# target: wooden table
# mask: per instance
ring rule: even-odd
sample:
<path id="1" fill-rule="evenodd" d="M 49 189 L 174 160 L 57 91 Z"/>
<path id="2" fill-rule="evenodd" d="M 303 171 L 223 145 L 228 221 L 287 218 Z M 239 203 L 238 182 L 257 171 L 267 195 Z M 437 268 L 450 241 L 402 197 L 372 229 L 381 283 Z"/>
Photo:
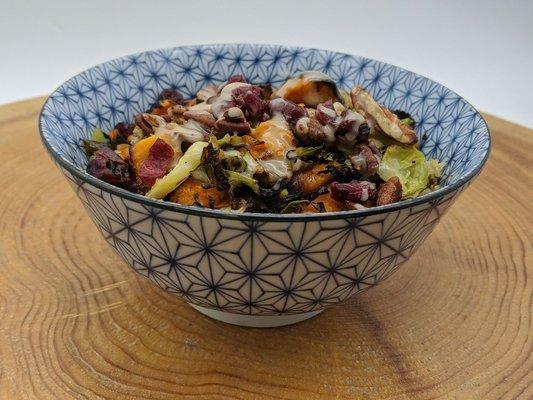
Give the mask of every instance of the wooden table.
<path id="1" fill-rule="evenodd" d="M 533 131 L 487 116 L 495 140 L 492 155 L 482 175 L 461 197 L 418 252 L 392 278 L 313 319 L 290 327 L 260 330 L 240 328 L 204 318 L 180 300 L 139 277 L 116 256 L 100 236 L 74 194 L 41 147 L 37 131 L 37 116 L 44 99 L 35 99 L 0 107 L 0 272 L 0 399 L 173 399 L 178 398 L 275 399 L 531 399 L 533 395 L 532 258 L 532 175 Z"/>

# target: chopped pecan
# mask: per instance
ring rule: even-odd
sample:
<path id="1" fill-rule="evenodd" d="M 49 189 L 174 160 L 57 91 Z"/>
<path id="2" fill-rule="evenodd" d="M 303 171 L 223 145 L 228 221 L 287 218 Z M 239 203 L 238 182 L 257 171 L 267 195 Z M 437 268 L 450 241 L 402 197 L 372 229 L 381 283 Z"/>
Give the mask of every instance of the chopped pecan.
<path id="1" fill-rule="evenodd" d="M 401 200 L 402 196 L 402 186 L 400 181 L 397 176 L 392 177 L 384 183 L 381 184 L 378 189 L 377 196 L 376 205 L 380 206 L 397 202 Z"/>
<path id="2" fill-rule="evenodd" d="M 334 109 L 332 100 L 329 100 L 324 103 L 320 104 L 317 106 L 315 115 L 318 121 L 323 125 L 333 124 L 337 116 L 336 110 Z"/>
<path id="3" fill-rule="evenodd" d="M 137 114 L 134 119 L 135 119 L 135 123 L 144 133 L 149 135 L 154 133 L 152 126 L 148 123 L 144 114 Z"/>
<path id="4" fill-rule="evenodd" d="M 377 155 L 373 153 L 370 147 L 366 145 L 360 144 L 354 145 L 354 155 L 350 159 L 352 166 L 354 170 L 361 173 L 366 176 L 374 175 L 377 171 L 379 166 L 379 159 Z"/>
<path id="5" fill-rule="evenodd" d="M 295 124 L 295 132 L 298 139 L 304 144 L 307 140 L 307 135 L 309 131 L 309 127 L 310 119 L 309 117 L 303 117 L 299 119 L 298 119 Z"/>
<path id="6" fill-rule="evenodd" d="M 181 105 L 176 105 L 172 107 L 170 107 L 167 111 L 168 115 L 170 115 L 172 119 L 180 119 L 183 115 L 187 109 L 185 106 Z"/>
<path id="7" fill-rule="evenodd" d="M 243 135 L 249 133 L 250 133 L 251 129 L 250 125 L 247 121 L 237 122 L 232 122 L 222 118 L 215 122 L 214 128 L 215 128 L 217 137 L 223 137 L 227 133 L 234 133 L 239 135 Z"/>
<path id="8" fill-rule="evenodd" d="M 243 112 L 240 108 L 236 107 L 231 107 L 223 112 L 222 117 L 217 120 L 214 125 L 216 131 L 217 137 L 220 136 L 221 137 L 227 133 L 234 133 L 240 135 L 246 134 L 251 132 L 251 128 L 250 124 L 246 121 L 245 116 Z"/>
<path id="9" fill-rule="evenodd" d="M 231 94 L 235 105 L 242 110 L 247 120 L 253 121 L 262 119 L 263 115 L 268 111 L 268 103 L 262 99 L 262 90 L 257 86 L 249 85 L 244 87 L 238 87 L 232 90 Z"/>
<path id="10" fill-rule="evenodd" d="M 189 120 L 193 120 L 209 128 L 212 128 L 215 124 L 215 119 L 212 114 L 208 112 L 188 110 L 183 113 L 183 117 Z"/>
<path id="11" fill-rule="evenodd" d="M 350 109 L 345 109 L 340 116 L 335 119 L 333 126 L 335 130 L 334 134 L 338 147 L 345 149 L 353 149 L 355 144 L 361 142 L 361 129 L 365 123 L 364 117 L 360 114 Z M 366 142 L 366 136 L 362 141 Z"/>
<path id="12" fill-rule="evenodd" d="M 222 117 L 228 121 L 233 122 L 241 122 L 245 121 L 245 117 L 243 112 L 240 108 L 236 107 L 229 107 L 224 113 Z"/>
<path id="13" fill-rule="evenodd" d="M 343 201 L 345 200 L 356 203 L 362 203 L 373 197 L 376 193 L 376 188 L 374 183 L 367 181 L 361 181 L 353 180 L 352 182 L 344 183 L 334 182 L 330 184 L 330 191 L 333 198 L 338 201 Z"/>
<path id="14" fill-rule="evenodd" d="M 270 113 L 273 115 L 279 114 L 281 113 L 288 124 L 293 128 L 299 119 L 309 116 L 307 110 L 303 107 L 301 107 L 291 101 L 286 100 L 282 98 L 277 98 L 272 100 L 268 104 Z"/>
<path id="15" fill-rule="evenodd" d="M 296 122 L 295 127 L 295 134 L 300 144 L 304 146 L 321 145 L 326 141 L 326 134 L 324 130 L 324 126 L 315 118 L 303 117 Z"/>

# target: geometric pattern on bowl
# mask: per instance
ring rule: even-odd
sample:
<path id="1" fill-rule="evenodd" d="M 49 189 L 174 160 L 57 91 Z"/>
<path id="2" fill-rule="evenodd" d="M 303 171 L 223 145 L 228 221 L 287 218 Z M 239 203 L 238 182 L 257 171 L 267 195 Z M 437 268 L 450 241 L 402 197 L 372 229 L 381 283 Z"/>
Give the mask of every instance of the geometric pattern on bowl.
<path id="1" fill-rule="evenodd" d="M 45 104 L 40 117 L 40 128 L 44 144 L 71 184 L 106 240 L 129 265 L 164 289 L 177 294 L 193 304 L 239 314 L 262 315 L 294 314 L 318 310 L 337 303 L 391 275 L 427 237 L 443 213 L 480 170 L 488 155 L 491 141 L 486 124 L 474 108 L 454 92 L 433 81 L 395 66 L 362 57 L 323 50 L 271 45 L 234 44 L 190 46 L 151 51 L 128 56 L 96 66 L 74 77 L 55 90 Z M 416 119 L 423 153 L 447 163 L 441 189 L 418 199 L 369 210 L 315 215 L 230 214 L 146 199 L 92 178 L 84 172 L 87 161 L 79 142 L 96 126 L 105 130 L 145 109 L 163 88 L 172 87 L 190 97 L 204 84 L 224 82 L 231 75 L 241 73 L 254 83 L 271 82 L 275 87 L 299 71 L 312 69 L 326 72 L 344 89 L 361 84 L 388 108 L 408 111 Z"/>

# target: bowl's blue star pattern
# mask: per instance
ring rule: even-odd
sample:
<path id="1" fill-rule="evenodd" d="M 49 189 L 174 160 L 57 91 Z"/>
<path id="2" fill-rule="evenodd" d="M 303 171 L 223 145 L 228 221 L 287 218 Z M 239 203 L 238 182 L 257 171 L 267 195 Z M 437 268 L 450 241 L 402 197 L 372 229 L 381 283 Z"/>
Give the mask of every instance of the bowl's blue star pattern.
<path id="1" fill-rule="evenodd" d="M 252 82 L 279 84 L 298 71 L 314 69 L 326 72 L 345 89 L 361 84 L 388 108 L 409 111 L 418 123 L 423 152 L 447 163 L 443 185 L 451 185 L 478 170 L 487 153 L 490 141 L 485 123 L 474 108 L 453 92 L 430 80 L 394 66 L 361 57 L 320 50 L 279 46 L 238 44 L 193 46 L 159 50 L 124 57 L 92 68 L 66 82 L 52 94 L 43 109 L 40 122 L 43 139 L 56 156 L 68 163 L 61 168 L 106 240 L 128 264 L 166 290 L 177 294 L 194 304 L 236 313 L 263 315 L 314 311 L 335 304 L 389 276 L 427 237 L 443 213 L 469 182 L 420 204 L 379 214 L 323 220 L 277 221 L 246 219 L 229 219 L 165 209 L 156 203 L 147 204 L 106 189 L 106 184 L 96 186 L 78 173 L 69 172 L 66 167 L 83 171 L 87 160 L 79 144 L 95 126 L 107 130 L 120 121 L 131 120 L 135 114 L 147 108 L 163 88 L 173 87 L 190 97 L 205 84 L 220 83 L 233 74 L 243 74 Z"/>

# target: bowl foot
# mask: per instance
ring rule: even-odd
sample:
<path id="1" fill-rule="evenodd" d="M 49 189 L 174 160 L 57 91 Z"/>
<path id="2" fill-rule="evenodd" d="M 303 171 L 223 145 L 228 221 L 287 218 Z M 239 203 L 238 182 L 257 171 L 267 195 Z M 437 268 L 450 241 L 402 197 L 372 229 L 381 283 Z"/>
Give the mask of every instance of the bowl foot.
<path id="1" fill-rule="evenodd" d="M 207 308 L 189 303 L 189 305 L 201 313 L 216 320 L 235 325 L 247 327 L 264 328 L 285 326 L 297 323 L 313 317 L 323 311 L 323 310 L 297 314 L 265 316 L 257 315 L 246 315 L 230 313 Z"/>

